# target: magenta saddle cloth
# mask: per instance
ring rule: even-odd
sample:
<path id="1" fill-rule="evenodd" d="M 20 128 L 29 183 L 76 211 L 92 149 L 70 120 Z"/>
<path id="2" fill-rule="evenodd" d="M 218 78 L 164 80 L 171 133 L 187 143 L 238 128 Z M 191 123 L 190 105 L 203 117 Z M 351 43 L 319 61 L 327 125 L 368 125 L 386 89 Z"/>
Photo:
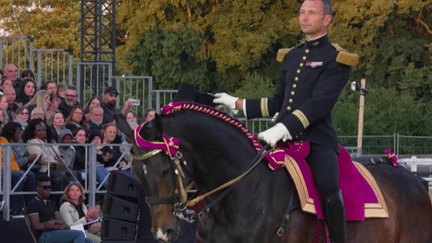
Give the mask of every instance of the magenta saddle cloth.
<path id="1" fill-rule="evenodd" d="M 344 147 L 339 146 L 341 154 L 338 156 L 339 168 L 339 184 L 344 200 L 346 215 L 346 219 L 350 221 L 362 221 L 366 218 L 388 218 L 388 210 L 381 191 L 375 180 L 366 168 L 358 162 L 353 162 L 349 154 Z M 302 210 L 310 213 L 317 214 L 319 219 L 324 219 L 324 215 L 322 205 L 322 199 L 315 182 L 311 168 L 305 159 L 309 151 L 309 142 L 303 142 L 295 143 L 291 142 L 280 142 L 273 151 L 264 157 L 269 161 L 269 166 L 274 170 L 285 167 L 293 179 L 295 185 L 298 193 Z"/>

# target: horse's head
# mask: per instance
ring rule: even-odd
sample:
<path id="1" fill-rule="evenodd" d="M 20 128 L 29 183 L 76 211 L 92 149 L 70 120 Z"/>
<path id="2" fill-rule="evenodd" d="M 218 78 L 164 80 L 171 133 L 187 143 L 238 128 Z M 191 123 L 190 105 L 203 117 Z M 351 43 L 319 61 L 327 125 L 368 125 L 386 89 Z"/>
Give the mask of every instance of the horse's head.
<path id="1" fill-rule="evenodd" d="M 152 122 L 144 124 L 139 132 L 133 131 L 123 117 L 117 115 L 116 120 L 119 128 L 133 144 L 133 148 L 131 152 L 133 156 L 132 170 L 143 186 L 146 200 L 150 205 L 150 209 L 152 217 L 152 231 L 156 239 L 166 242 L 173 242 L 179 235 L 182 221 L 177 218 L 173 213 L 177 197 L 175 197 L 177 189 L 177 177 L 174 163 L 171 158 L 159 149 L 145 149 L 139 146 L 139 142 L 137 142 L 137 137 L 156 143 L 161 143 L 164 141 L 163 136 L 163 129 L 162 118 L 157 114 L 155 118 Z"/>

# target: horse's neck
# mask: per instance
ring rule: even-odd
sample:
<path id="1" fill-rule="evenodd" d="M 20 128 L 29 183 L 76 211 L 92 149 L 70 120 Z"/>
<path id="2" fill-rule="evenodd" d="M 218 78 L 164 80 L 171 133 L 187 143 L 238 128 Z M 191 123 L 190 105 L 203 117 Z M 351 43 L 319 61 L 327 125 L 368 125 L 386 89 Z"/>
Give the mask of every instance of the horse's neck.
<path id="1" fill-rule="evenodd" d="M 248 138 L 238 129 L 231 125 L 204 114 L 194 114 L 194 116 L 177 116 L 174 118 L 164 120 L 164 128 L 169 135 L 175 137 L 180 140 L 183 148 L 188 148 L 189 157 L 192 159 L 194 174 L 200 178 L 203 184 L 212 186 L 223 183 L 242 173 L 250 160 L 251 160 L 256 152 Z"/>

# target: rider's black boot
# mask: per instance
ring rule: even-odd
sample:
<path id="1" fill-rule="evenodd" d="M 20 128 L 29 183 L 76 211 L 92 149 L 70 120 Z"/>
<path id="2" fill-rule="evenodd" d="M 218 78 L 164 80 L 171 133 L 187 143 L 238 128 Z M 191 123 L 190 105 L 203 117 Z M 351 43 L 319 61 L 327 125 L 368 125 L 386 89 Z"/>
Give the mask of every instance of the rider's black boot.
<path id="1" fill-rule="evenodd" d="M 340 189 L 338 192 L 328 197 L 324 198 L 324 204 L 326 221 L 329 231 L 331 243 L 346 243 L 346 224 L 345 213 L 342 195 Z"/>

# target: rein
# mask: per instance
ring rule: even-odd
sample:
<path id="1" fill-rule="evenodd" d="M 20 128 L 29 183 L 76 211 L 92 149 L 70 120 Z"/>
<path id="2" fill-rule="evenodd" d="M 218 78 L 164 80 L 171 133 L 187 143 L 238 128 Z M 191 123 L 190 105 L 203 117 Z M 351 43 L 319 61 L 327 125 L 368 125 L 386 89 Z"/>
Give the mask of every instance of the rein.
<path id="1" fill-rule="evenodd" d="M 182 152 L 178 151 L 179 145 L 179 141 L 174 138 L 170 138 L 164 134 L 163 137 L 164 142 L 155 142 L 146 140 L 139 135 L 139 133 L 144 125 L 144 123 L 136 128 L 135 133 L 135 138 L 137 145 L 143 148 L 155 148 L 142 156 L 133 156 L 134 161 L 142 161 L 157 156 L 162 152 L 169 156 L 175 165 L 177 178 L 177 190 L 180 195 L 175 192 L 173 196 L 169 197 L 146 197 L 146 202 L 150 204 L 174 204 L 174 214 L 181 218 L 189 221 L 193 221 L 193 219 L 186 216 L 184 214 L 188 207 L 192 207 L 206 198 L 226 188 L 229 188 L 225 191 L 198 213 L 199 218 L 203 215 L 203 212 L 207 211 L 219 201 L 225 197 L 233 188 L 232 185 L 243 179 L 247 175 L 255 168 L 266 154 L 269 147 L 269 145 L 264 146 L 255 156 L 252 160 L 249 165 L 243 173 L 231 180 L 208 192 L 191 200 L 187 200 L 187 191 L 189 186 L 185 188 L 183 181 L 185 175 L 182 165 L 183 163 L 186 167 L 187 163 L 183 158 Z"/>

